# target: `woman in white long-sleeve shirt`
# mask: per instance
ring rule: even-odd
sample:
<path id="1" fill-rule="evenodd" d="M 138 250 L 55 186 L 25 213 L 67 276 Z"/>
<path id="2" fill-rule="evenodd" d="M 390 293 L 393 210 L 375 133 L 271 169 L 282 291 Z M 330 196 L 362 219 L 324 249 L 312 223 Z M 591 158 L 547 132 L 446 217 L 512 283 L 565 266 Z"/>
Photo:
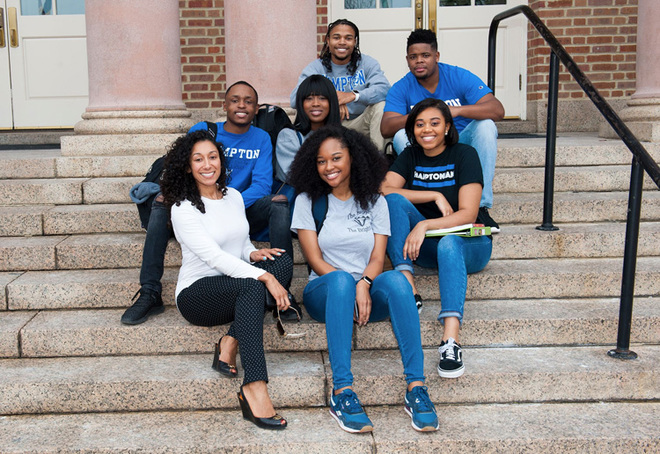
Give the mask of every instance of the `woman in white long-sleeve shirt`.
<path id="1" fill-rule="evenodd" d="M 292 277 L 292 260 L 278 248 L 256 250 L 248 238 L 249 229 L 241 193 L 226 186 L 227 177 L 223 152 L 207 131 L 198 131 L 177 139 L 166 156 L 164 176 L 161 183 L 165 204 L 170 207 L 173 229 L 182 249 L 182 263 L 176 289 L 177 308 L 185 319 L 194 325 L 213 326 L 232 322 L 228 332 L 216 345 L 213 367 L 223 375 L 233 377 L 237 375 L 235 360 L 239 346 L 245 375 L 238 397 L 245 418 L 264 428 L 283 429 L 287 423 L 285 419 L 276 414 L 266 387 L 268 379 L 263 346 L 263 317 L 265 300 L 269 292 L 280 310 L 286 310 L 289 305 L 286 288 Z"/>

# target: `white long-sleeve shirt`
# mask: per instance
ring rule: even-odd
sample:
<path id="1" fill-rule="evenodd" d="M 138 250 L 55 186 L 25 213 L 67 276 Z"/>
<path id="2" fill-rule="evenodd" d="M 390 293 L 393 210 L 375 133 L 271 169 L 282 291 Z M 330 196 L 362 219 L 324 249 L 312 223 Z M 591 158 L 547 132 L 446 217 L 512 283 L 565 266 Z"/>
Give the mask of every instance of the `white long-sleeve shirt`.
<path id="1" fill-rule="evenodd" d="M 221 200 L 213 200 L 202 197 L 206 213 L 202 213 L 187 200 L 183 201 L 179 206 L 173 205 L 171 211 L 171 219 L 176 238 L 181 245 L 182 260 L 175 294 L 177 298 L 179 293 L 202 277 L 224 275 L 239 278 L 251 278 L 256 279 L 266 272 L 262 269 L 252 266 L 249 262 L 250 253 L 256 250 L 249 238 L 249 227 L 246 217 L 241 193 L 232 188 L 227 188 L 227 193 Z"/>

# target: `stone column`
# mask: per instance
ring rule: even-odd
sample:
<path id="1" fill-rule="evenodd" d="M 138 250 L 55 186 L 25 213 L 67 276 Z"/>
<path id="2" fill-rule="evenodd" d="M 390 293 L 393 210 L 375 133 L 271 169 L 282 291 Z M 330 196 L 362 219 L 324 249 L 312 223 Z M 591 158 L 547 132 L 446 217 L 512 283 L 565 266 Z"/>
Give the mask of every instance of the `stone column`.
<path id="1" fill-rule="evenodd" d="M 620 116 L 635 135 L 640 141 L 660 142 L 660 33 L 658 33 L 657 25 L 660 21 L 660 2 L 656 0 L 639 0 L 638 7 L 637 49 L 636 56 L 636 91 L 627 102 L 627 106 L 620 112 Z M 608 124 L 601 129 L 601 136 L 611 137 L 613 132 Z"/>
<path id="2" fill-rule="evenodd" d="M 240 80 L 246 80 L 256 88 L 259 94 L 259 102 L 289 106 L 289 96 L 303 68 L 317 57 L 316 32 L 317 34 L 316 2 L 307 0 L 270 0 L 266 3 L 262 0 L 243 0 L 239 1 L 226 1 L 224 5 L 226 46 L 226 76 L 228 85 Z"/>
<path id="3" fill-rule="evenodd" d="M 89 105 L 74 129 L 75 135 L 62 140 L 62 155 L 143 154 L 163 151 L 165 146 L 191 126 L 190 115 L 182 101 L 179 25 L 179 0 L 85 0 L 89 81 Z"/>

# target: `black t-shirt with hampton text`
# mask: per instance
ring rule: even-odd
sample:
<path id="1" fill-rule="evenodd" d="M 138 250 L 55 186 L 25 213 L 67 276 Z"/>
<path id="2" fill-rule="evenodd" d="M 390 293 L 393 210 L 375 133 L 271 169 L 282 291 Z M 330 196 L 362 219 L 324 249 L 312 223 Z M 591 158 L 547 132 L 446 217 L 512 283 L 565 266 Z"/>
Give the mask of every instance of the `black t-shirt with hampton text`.
<path id="1" fill-rule="evenodd" d="M 433 157 L 427 157 L 419 146 L 410 146 L 403 151 L 392 165 L 390 170 L 402 176 L 406 180 L 403 189 L 434 191 L 442 193 L 452 207 L 454 211 L 458 211 L 458 194 L 461 186 L 472 183 L 479 183 L 483 188 L 483 178 L 481 165 L 476 150 L 468 145 L 458 143 L 447 147 L 440 155 Z M 443 217 L 435 202 L 429 202 L 415 205 L 421 214 L 427 219 Z"/>

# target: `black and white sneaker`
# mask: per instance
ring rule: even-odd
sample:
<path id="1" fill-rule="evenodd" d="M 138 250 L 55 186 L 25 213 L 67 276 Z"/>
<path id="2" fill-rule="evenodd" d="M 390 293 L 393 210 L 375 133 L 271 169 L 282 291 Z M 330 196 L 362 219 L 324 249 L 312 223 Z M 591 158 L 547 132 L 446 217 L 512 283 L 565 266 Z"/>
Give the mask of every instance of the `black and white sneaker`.
<path id="1" fill-rule="evenodd" d="M 441 343 L 438 350 L 440 355 L 440 359 L 437 369 L 441 378 L 457 378 L 464 374 L 464 365 L 462 359 L 462 352 L 461 347 L 452 337 Z"/>
<path id="2" fill-rule="evenodd" d="M 423 300 L 421 296 L 421 295 L 416 293 L 414 296 L 415 301 L 417 310 L 419 315 L 421 315 L 423 304 Z"/>
<path id="3" fill-rule="evenodd" d="M 491 233 L 495 234 L 500 232 L 499 224 L 495 221 L 493 219 L 490 215 L 487 207 L 480 207 L 477 220 L 481 223 L 488 227 L 491 227 Z"/>

